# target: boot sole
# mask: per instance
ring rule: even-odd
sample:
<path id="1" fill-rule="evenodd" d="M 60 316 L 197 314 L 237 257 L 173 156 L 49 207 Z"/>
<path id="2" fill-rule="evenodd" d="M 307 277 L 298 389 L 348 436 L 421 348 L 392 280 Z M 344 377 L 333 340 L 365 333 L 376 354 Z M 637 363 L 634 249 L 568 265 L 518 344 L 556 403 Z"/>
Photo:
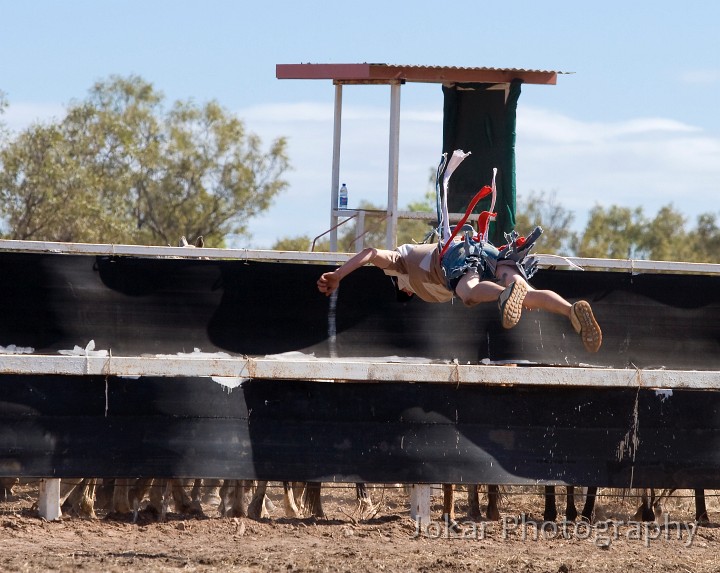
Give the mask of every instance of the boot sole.
<path id="1" fill-rule="evenodd" d="M 508 329 L 512 328 L 518 324 L 522 314 L 522 308 L 523 302 L 527 293 L 527 287 L 524 283 L 516 281 L 507 288 L 511 289 L 506 299 L 500 304 L 501 316 L 501 320 L 503 328 Z"/>
<path id="2" fill-rule="evenodd" d="M 585 301 L 578 301 L 572 305 L 572 324 L 576 331 L 580 336 L 586 351 L 593 353 L 598 351 L 602 343 L 602 333 L 600 327 L 595 319 L 590 305 Z"/>

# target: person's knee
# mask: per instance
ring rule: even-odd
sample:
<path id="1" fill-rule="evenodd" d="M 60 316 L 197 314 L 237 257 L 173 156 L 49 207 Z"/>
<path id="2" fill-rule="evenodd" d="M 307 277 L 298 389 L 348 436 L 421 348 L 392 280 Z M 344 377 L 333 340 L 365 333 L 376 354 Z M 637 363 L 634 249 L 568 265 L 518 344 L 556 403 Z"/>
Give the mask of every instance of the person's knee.
<path id="1" fill-rule="evenodd" d="M 514 278 L 510 273 L 504 272 L 498 275 L 497 274 L 498 283 L 504 287 L 508 286 L 514 282 Z"/>
<path id="2" fill-rule="evenodd" d="M 459 297 L 463 302 L 463 303 L 467 304 L 472 294 L 472 285 L 471 283 L 472 275 L 466 274 L 461 277 L 456 286 L 454 290 L 455 295 Z"/>
<path id="3" fill-rule="evenodd" d="M 514 269 L 508 266 L 503 265 L 502 267 L 497 269 L 496 278 L 500 284 L 504 287 L 506 287 L 513 283 L 519 275 Z"/>

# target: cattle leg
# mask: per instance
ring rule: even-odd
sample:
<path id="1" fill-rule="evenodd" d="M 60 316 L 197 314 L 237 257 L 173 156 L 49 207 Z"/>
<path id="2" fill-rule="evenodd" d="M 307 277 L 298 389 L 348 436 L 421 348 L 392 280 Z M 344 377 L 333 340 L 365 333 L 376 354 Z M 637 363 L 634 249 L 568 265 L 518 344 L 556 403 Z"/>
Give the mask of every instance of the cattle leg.
<path id="1" fill-rule="evenodd" d="M 582 518 L 588 522 L 592 522 L 594 515 L 594 509 L 596 498 L 597 491 L 597 487 L 588 487 L 587 490 L 585 502 L 581 514 Z"/>
<path id="2" fill-rule="evenodd" d="M 84 480 L 82 479 L 70 479 L 62 478 L 60 486 L 60 502 L 61 506 L 66 504 L 68 497 L 74 492 L 77 487 L 81 486 Z"/>
<path id="3" fill-rule="evenodd" d="M 148 503 L 146 507 L 161 520 L 163 519 L 163 512 L 166 511 L 166 497 L 165 493 L 167 486 L 167 480 L 161 479 L 152 479 L 148 495 L 149 499 Z"/>
<path id="4" fill-rule="evenodd" d="M 110 511 L 114 486 L 114 479 L 103 478 L 98 480 L 95 492 L 95 505 L 96 507 Z"/>
<path id="5" fill-rule="evenodd" d="M 653 511 L 654 515 L 654 519 L 659 519 L 664 512 L 663 502 L 671 496 L 676 490 L 676 488 L 669 489 L 663 489 L 658 497 L 656 497 L 652 506 Z"/>
<path id="6" fill-rule="evenodd" d="M 288 517 L 297 518 L 301 516 L 301 512 L 296 502 L 295 491 L 293 486 L 293 482 L 283 482 L 283 500 L 285 516 Z"/>
<path id="7" fill-rule="evenodd" d="M 655 489 L 650 487 L 650 497 L 648 506 L 649 508 L 649 512 L 643 514 L 643 521 L 654 521 L 656 516 L 655 513 L 656 502 Z"/>
<path id="8" fill-rule="evenodd" d="M 575 521 L 579 515 L 575 506 L 574 493 L 574 486 L 566 486 L 566 502 L 565 517 L 567 521 Z"/>
<path id="9" fill-rule="evenodd" d="M 558 515 L 557 510 L 557 503 L 555 486 L 545 486 L 543 519 L 546 521 L 555 521 Z M 574 486 L 566 486 L 566 496 L 565 519 L 569 521 L 575 521 L 578 516 L 574 501 Z"/>
<path id="10" fill-rule="evenodd" d="M 209 480 L 198 478 L 193 481 L 190 495 L 191 505 L 190 513 L 195 514 L 203 514 L 202 503 L 210 505 L 218 505 L 220 502 L 219 493 L 220 485 L 222 480 Z"/>
<path id="11" fill-rule="evenodd" d="M 306 499 L 306 489 L 307 485 L 306 482 L 291 482 L 294 499 L 297 504 L 298 510 L 300 516 L 304 516 L 307 514 Z"/>
<path id="12" fill-rule="evenodd" d="M 185 484 L 183 479 L 171 479 L 169 482 L 176 511 L 181 514 L 186 514 L 191 512 L 192 508 L 192 501 L 185 489 Z M 199 513 L 202 513 L 201 508 Z"/>
<path id="13" fill-rule="evenodd" d="M 154 479 L 148 478 L 140 478 L 135 481 L 135 483 L 129 492 L 129 500 L 133 508 L 134 519 L 137 520 L 137 515 L 139 511 L 139 507 L 145 497 L 150 495 L 151 500 L 155 499 L 152 492 L 153 484 Z M 159 513 L 159 506 L 155 506 L 152 501 L 147 508 L 148 511 Z"/>
<path id="14" fill-rule="evenodd" d="M 482 516 L 480 506 L 479 497 L 478 484 L 467 484 L 468 492 L 468 513 L 471 519 L 476 520 L 480 519 Z"/>
<path id="15" fill-rule="evenodd" d="M 94 510 L 94 506 L 95 492 L 97 481 L 95 478 L 87 479 L 82 489 L 79 504 L 79 514 L 92 519 L 96 517 Z"/>
<path id="16" fill-rule="evenodd" d="M 173 490 L 174 488 L 173 480 L 172 479 L 168 480 L 160 480 L 163 485 L 161 489 L 162 493 L 162 502 L 160 514 L 159 519 L 160 522 L 165 522 L 169 507 L 170 501 L 174 496 Z"/>
<path id="17" fill-rule="evenodd" d="M 654 521 L 655 515 L 653 508 L 655 501 L 655 496 L 654 489 L 642 489 L 641 504 L 631 520 L 636 521 L 648 521 L 646 522 Z M 650 496 L 648 496 L 648 491 L 650 492 Z"/>
<path id="18" fill-rule="evenodd" d="M 298 516 L 309 516 L 321 518 L 325 518 L 321 500 L 321 482 L 291 482 L 288 486 L 288 495 L 292 489 L 292 496 L 287 496 L 285 509 L 287 514 L 288 508 L 288 504 L 295 502 Z M 291 507 L 290 512 L 294 511 Z"/>
<path id="19" fill-rule="evenodd" d="M 499 496 L 500 494 L 498 485 L 488 485 L 488 491 L 487 495 L 488 499 L 487 515 L 487 519 L 496 521 L 500 520 L 499 503 Z"/>
<path id="20" fill-rule="evenodd" d="M 191 501 L 200 501 L 201 495 L 201 491 L 203 487 L 203 479 L 199 478 L 192 480 L 192 488 L 190 493 Z"/>
<path id="21" fill-rule="evenodd" d="M 442 484 L 443 498 L 443 509 L 442 518 L 446 523 L 450 524 L 455 522 L 454 491 L 454 484 Z"/>
<path id="22" fill-rule="evenodd" d="M 698 523 L 706 523 L 710 521 L 707 513 L 704 491 L 703 489 L 694 489 L 695 518 Z M 664 489 L 651 507 L 655 510 L 655 517 L 658 518 L 662 515 L 662 509 L 661 502 L 666 499 L 669 498 L 676 489 Z"/>
<path id="23" fill-rule="evenodd" d="M 709 523 L 709 518 L 706 507 L 706 502 L 704 493 L 704 489 L 695 489 L 694 492 L 695 497 L 695 501 L 696 521 L 700 523 Z"/>
<path id="24" fill-rule="evenodd" d="M 65 511 L 69 511 L 81 517 L 95 519 L 96 517 L 94 510 L 94 500 L 96 480 L 93 478 L 88 479 L 86 478 L 77 483 L 68 493 L 62 505 Z"/>
<path id="25" fill-rule="evenodd" d="M 443 519 L 447 525 L 448 529 L 457 532 L 461 532 L 461 527 L 455 519 L 454 484 L 443 484 Z"/>
<path id="26" fill-rule="evenodd" d="M 557 512 L 555 494 L 555 487 L 551 485 L 547 485 L 544 489 L 544 508 L 543 517 L 544 521 L 555 521 L 557 517 Z"/>
<path id="27" fill-rule="evenodd" d="M 267 488 L 267 481 L 259 481 L 256 485 L 255 491 L 247 508 L 247 515 L 249 518 L 257 520 L 268 517 L 268 514 L 265 507 L 265 502 L 264 504 Z"/>
<path id="28" fill-rule="evenodd" d="M 7 501 L 12 495 L 14 486 L 19 483 L 19 478 L 0 478 L 0 501 Z"/>
<path id="29" fill-rule="evenodd" d="M 364 483 L 356 483 L 356 490 L 357 510 L 359 513 L 361 519 L 372 516 L 375 511 L 375 508 L 373 504 L 366 484 Z"/>
<path id="30" fill-rule="evenodd" d="M 142 501 L 147 497 L 148 501 L 144 511 L 155 515 L 160 519 L 165 509 L 165 491 L 167 484 L 167 480 L 163 480 L 152 478 L 139 478 L 131 489 L 129 495 L 133 508 L 134 521 L 136 521 Z"/>
<path id="31" fill-rule="evenodd" d="M 218 506 L 218 511 L 220 515 L 224 517 L 227 516 L 229 508 L 231 507 L 231 503 L 230 494 L 233 484 L 237 480 L 231 480 L 225 479 L 219 491 L 220 503 Z"/>
<path id="32" fill-rule="evenodd" d="M 203 513 L 201 501 L 201 493 L 203 485 L 203 480 L 198 478 L 192 481 L 192 488 L 190 494 L 190 513 L 196 515 L 202 515 Z"/>
<path id="33" fill-rule="evenodd" d="M 323 510 L 321 502 L 321 482 L 307 482 L 305 493 L 305 504 L 308 515 L 319 518 L 324 518 L 326 517 Z"/>
<path id="34" fill-rule="evenodd" d="M 111 512 L 124 513 L 131 513 L 131 507 L 129 499 L 129 493 L 130 489 L 134 484 L 134 480 L 130 479 L 115 479 L 112 497 L 111 508 Z"/>
<path id="35" fill-rule="evenodd" d="M 246 498 L 247 489 L 249 488 L 248 483 L 244 480 L 224 480 L 222 487 L 220 489 L 220 496 L 221 502 L 218 508 L 219 515 L 226 517 L 243 517 L 247 516 Z"/>
<path id="36" fill-rule="evenodd" d="M 220 504 L 220 497 L 219 492 L 223 482 L 223 480 L 202 480 L 203 487 L 205 488 L 205 492 L 202 496 L 202 502 L 206 504 L 216 506 Z"/>

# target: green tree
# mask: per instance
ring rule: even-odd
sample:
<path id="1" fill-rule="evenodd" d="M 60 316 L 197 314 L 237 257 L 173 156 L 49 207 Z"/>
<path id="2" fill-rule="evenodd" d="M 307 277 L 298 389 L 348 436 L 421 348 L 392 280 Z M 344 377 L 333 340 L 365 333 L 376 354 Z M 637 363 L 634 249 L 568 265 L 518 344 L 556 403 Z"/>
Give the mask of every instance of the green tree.
<path id="1" fill-rule="evenodd" d="M 576 254 L 583 257 L 648 259 L 664 261 L 715 262 L 720 261 L 720 232 L 715 214 L 707 213 L 698 216 L 696 228 L 687 230 L 687 218 L 670 204 L 662 207 L 652 220 L 647 218 L 640 207 L 634 209 L 612 206 L 606 209 L 597 206 L 592 210 L 584 232 L 576 239 L 575 250 Z"/>
<path id="2" fill-rule="evenodd" d="M 612 206 L 605 210 L 602 206 L 596 205 L 590 212 L 589 219 L 583 234 L 575 239 L 573 249 L 576 255 L 581 257 L 610 258 L 638 258 L 638 251 L 646 225 L 646 220 L 641 207 L 633 209 L 624 207 Z"/>
<path id="3" fill-rule="evenodd" d="M 688 233 L 686 246 L 689 253 L 687 260 L 694 262 L 720 263 L 720 227 L 718 226 L 717 215 L 713 213 L 705 213 L 698 216 L 696 227 Z"/>
<path id="4" fill-rule="evenodd" d="M 313 250 L 312 245 L 314 238 L 307 235 L 302 235 L 295 237 L 284 237 L 277 240 L 272 247 L 272 250 L 289 251 L 310 251 L 311 249 L 315 252 L 329 252 L 329 239 L 324 239 L 322 238 L 317 240 Z"/>
<path id="5" fill-rule="evenodd" d="M 5 236 L 20 239 L 158 244 L 175 244 L 182 235 L 192 238 L 203 234 L 207 246 L 223 246 L 226 234 L 247 235 L 247 221 L 268 208 L 274 197 L 288 186 L 281 176 L 289 168 L 284 137 L 274 140 L 264 152 L 259 137 L 246 131 L 244 124 L 214 101 L 201 106 L 180 100 L 166 110 L 162 94 L 154 90 L 151 84 L 136 76 L 115 78 L 96 84 L 85 101 L 70 105 L 65 118 L 54 124 L 32 126 L 4 145 L 0 153 L 0 211 L 10 231 Z"/>
<path id="6" fill-rule="evenodd" d="M 647 223 L 639 241 L 637 258 L 643 258 L 653 260 L 671 261 L 676 260 L 689 261 L 692 255 L 686 230 L 686 218 L 671 205 L 666 205 L 661 208 L 653 220 Z"/>
<path id="7" fill-rule="evenodd" d="M 530 192 L 527 198 L 518 198 L 518 205 L 516 219 L 516 229 L 521 234 L 527 235 L 537 226 L 541 226 L 544 231 L 535 248 L 535 252 L 551 254 L 569 255 L 571 251 L 573 242 L 577 240 L 571 229 L 571 225 L 574 219 L 574 214 L 559 204 L 555 192 L 548 195 L 543 192 Z"/>

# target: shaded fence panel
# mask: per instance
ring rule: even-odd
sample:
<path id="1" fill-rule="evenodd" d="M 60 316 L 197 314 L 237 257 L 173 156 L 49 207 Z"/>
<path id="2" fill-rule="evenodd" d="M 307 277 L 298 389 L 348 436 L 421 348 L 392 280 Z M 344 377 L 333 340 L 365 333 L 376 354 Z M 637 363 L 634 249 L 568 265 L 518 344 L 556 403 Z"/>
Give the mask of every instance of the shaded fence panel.
<path id="1" fill-rule="evenodd" d="M 437 384 L 357 383 L 342 384 L 275 380 L 251 380 L 231 391 L 208 378 L 148 378 L 21 376 L 0 376 L 0 475 L 16 476 L 197 477 L 324 481 L 498 483 L 561 483 L 621 487 L 634 486 L 717 488 L 720 469 L 720 393 L 701 391 L 656 392 L 650 389 L 524 388 Z"/>
<path id="2" fill-rule="evenodd" d="M 327 265 L 229 260 L 165 259 L 0 252 L 0 346 L 14 345 L 33 348 L 36 353 L 52 353 L 94 340 L 98 349 L 109 349 L 116 355 L 133 355 L 201 351 L 251 355 L 263 355 L 294 351 L 344 357 L 394 355 L 477 363 L 484 359 L 530 361 L 535 363 L 566 366 L 587 363 L 611 367 L 720 370 L 720 276 L 541 270 L 532 281 L 536 287 L 556 290 L 572 301 L 582 298 L 589 300 L 604 331 L 604 344 L 598 355 L 587 354 L 565 318 L 538 312 L 528 312 L 516 329 L 502 330 L 494 304 L 466 308 L 457 301 L 453 304 L 399 303 L 390 280 L 377 268 L 362 268 L 342 282 L 335 314 L 330 313 L 330 300 L 317 292 L 315 282 Z M 337 336 L 331 347 L 328 338 L 329 321 L 332 316 Z"/>

